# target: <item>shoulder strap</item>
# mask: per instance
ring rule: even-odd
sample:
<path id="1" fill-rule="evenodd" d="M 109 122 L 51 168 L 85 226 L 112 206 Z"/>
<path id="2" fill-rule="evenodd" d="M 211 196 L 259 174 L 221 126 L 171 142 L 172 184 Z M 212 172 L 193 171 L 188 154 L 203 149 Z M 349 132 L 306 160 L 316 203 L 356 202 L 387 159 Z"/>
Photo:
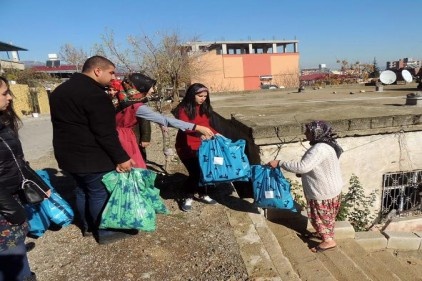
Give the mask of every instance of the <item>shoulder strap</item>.
<path id="1" fill-rule="evenodd" d="M 25 178 L 20 166 L 13 151 L 5 140 L 1 137 L 0 138 L 0 139 L 5 145 L 11 153 L 16 164 L 21 175 L 22 179 L 23 180 L 27 179 Z"/>
<path id="2" fill-rule="evenodd" d="M 13 151 L 5 140 L 1 137 L 0 136 L 0 141 L 2 141 L 11 153 L 20 173 L 22 178 L 21 189 L 25 190 L 24 185 L 26 184 L 24 183 L 30 182 L 34 184 L 36 188 L 38 188 L 47 198 L 48 196 L 48 194 L 36 183 L 32 180 L 25 178 L 25 177 L 19 164 Z"/>

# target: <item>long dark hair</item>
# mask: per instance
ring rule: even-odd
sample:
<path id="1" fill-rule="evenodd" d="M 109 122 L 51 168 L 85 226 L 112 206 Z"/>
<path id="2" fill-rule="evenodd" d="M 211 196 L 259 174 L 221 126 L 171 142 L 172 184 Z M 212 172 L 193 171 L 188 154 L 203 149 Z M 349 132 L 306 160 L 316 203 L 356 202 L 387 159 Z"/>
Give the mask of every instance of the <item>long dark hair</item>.
<path id="1" fill-rule="evenodd" d="M 179 111 L 182 107 L 191 121 L 196 117 L 197 112 L 196 111 L 196 107 L 195 96 L 199 93 L 205 91 L 208 93 L 207 97 L 204 102 L 204 103 L 200 105 L 198 113 L 201 117 L 204 113 L 207 117 L 211 117 L 213 110 L 210 101 L 210 94 L 208 88 L 204 85 L 200 83 L 195 83 L 190 85 L 186 92 L 186 93 L 183 99 L 174 111 L 175 118 L 179 118 Z"/>
<path id="2" fill-rule="evenodd" d="M 13 100 L 11 100 L 8 107 L 4 111 L 0 111 L 0 121 L 3 125 L 7 126 L 13 130 L 16 134 L 18 137 L 18 131 L 21 127 L 22 123 L 20 119 L 14 110 L 13 104 Z M 3 83 L 5 84 L 10 95 L 13 96 L 13 94 L 10 89 L 10 86 L 8 80 L 4 77 L 0 76 L 0 87 Z"/>

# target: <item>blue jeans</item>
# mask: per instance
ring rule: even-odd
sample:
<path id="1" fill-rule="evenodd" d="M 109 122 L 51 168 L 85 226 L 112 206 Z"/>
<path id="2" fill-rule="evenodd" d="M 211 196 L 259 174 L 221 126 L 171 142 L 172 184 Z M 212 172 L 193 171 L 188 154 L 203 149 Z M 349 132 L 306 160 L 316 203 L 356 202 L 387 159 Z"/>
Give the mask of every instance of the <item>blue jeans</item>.
<path id="1" fill-rule="evenodd" d="M 114 231 L 98 229 L 101 219 L 102 212 L 109 198 L 109 194 L 105 186 L 102 181 L 102 177 L 108 172 L 102 172 L 100 173 L 72 173 L 71 175 L 75 180 L 77 185 L 76 190 L 76 205 L 78 214 L 81 221 L 81 226 L 83 231 L 91 230 L 99 239 L 103 236 L 112 235 Z"/>
<path id="2" fill-rule="evenodd" d="M 27 277 L 31 276 L 31 271 L 29 265 L 25 243 L 21 242 L 15 247 L 11 247 L 4 251 L 0 252 L 0 281 L 18 280 L 22 280 Z"/>

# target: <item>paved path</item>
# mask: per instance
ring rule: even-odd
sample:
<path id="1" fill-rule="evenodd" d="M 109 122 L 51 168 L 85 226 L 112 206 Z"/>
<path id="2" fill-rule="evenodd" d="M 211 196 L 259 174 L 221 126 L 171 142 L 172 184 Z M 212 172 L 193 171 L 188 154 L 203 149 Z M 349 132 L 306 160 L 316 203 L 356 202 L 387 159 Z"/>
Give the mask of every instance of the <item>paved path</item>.
<path id="1" fill-rule="evenodd" d="M 36 160 L 44 156 L 53 152 L 52 141 L 52 125 L 50 119 L 50 115 L 41 115 L 39 118 L 27 117 L 22 118 L 23 126 L 19 132 L 26 160 L 30 161 L 32 160 Z"/>

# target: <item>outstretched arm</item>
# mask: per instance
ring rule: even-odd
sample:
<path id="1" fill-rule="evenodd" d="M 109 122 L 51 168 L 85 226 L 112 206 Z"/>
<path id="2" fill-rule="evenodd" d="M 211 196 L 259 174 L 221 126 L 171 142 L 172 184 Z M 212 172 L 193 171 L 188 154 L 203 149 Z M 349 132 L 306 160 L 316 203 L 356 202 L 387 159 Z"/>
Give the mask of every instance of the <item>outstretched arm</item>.
<path id="1" fill-rule="evenodd" d="M 172 127 L 177 128 L 183 131 L 190 130 L 197 131 L 209 137 L 215 135 L 209 128 L 180 120 L 172 117 L 166 116 L 152 110 L 146 105 L 141 105 L 138 109 L 135 116 L 143 118 L 162 125 L 168 127 Z"/>

